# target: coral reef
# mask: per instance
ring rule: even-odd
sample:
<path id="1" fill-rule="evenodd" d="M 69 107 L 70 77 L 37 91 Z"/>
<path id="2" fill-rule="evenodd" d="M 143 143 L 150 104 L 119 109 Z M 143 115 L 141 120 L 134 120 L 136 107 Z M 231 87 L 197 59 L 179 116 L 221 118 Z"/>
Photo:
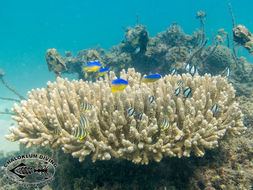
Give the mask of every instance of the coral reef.
<path id="1" fill-rule="evenodd" d="M 211 47 L 207 48 L 206 55 L 203 56 L 206 56 L 205 60 L 206 64 L 207 64 L 205 68 L 206 72 L 211 72 L 209 73 L 217 74 L 225 70 L 226 67 L 229 67 L 235 65 L 235 62 L 233 56 L 233 52 L 228 47 L 221 45 L 217 45 L 217 47 L 215 46 L 209 46 Z M 209 56 L 210 52 L 212 52 L 211 56 Z"/>
<path id="2" fill-rule="evenodd" d="M 58 78 L 56 83 L 47 82 L 47 89 L 37 89 L 28 93 L 28 100 L 21 102 L 22 106 L 15 105 L 13 111 L 17 115 L 12 118 L 18 122 L 18 128 L 10 127 L 12 134 L 6 137 L 12 141 L 18 141 L 28 146 L 34 145 L 48 145 L 53 148 L 61 147 L 67 153 L 71 153 L 75 157 L 79 157 L 79 161 L 83 161 L 87 155 L 91 154 L 93 161 L 99 160 L 109 160 L 114 157 L 130 160 L 135 163 L 148 164 L 151 159 L 160 162 L 163 157 L 180 157 L 185 156 L 189 157 L 192 151 L 196 156 L 203 156 L 206 149 L 211 149 L 218 146 L 218 141 L 226 132 L 230 135 L 239 135 L 246 130 L 242 122 L 242 114 L 236 101 L 233 86 L 220 76 L 212 77 L 207 74 L 203 76 L 195 75 L 193 78 L 190 74 L 176 75 L 167 75 L 156 82 L 149 84 L 141 83 L 141 74 L 130 68 L 127 73 L 123 70 L 119 76 L 130 83 L 122 93 L 111 94 L 110 84 L 116 77 L 114 72 L 110 72 L 105 78 L 95 82 L 74 81 L 70 82 L 66 79 Z M 89 135 L 81 140 L 71 135 L 73 131 L 80 124 L 81 104 L 86 102 L 90 103 L 93 107 L 85 113 L 89 121 Z M 184 93 L 174 94 L 181 80 L 182 89 L 190 89 L 191 97 Z M 137 113 L 142 113 L 142 119 L 138 118 L 134 115 L 130 116 L 126 110 L 133 107 Z M 162 129 L 161 125 L 166 117 L 169 122 L 169 129 Z M 148 99 L 153 96 L 155 100 L 151 103 Z M 57 129 L 61 134 L 55 133 Z"/>
<path id="3" fill-rule="evenodd" d="M 54 71 L 55 76 L 61 76 L 61 73 L 67 69 L 66 66 L 65 62 L 64 61 L 61 56 L 57 53 L 56 49 L 48 49 L 46 53 L 46 60 L 49 72 L 50 71 Z"/>

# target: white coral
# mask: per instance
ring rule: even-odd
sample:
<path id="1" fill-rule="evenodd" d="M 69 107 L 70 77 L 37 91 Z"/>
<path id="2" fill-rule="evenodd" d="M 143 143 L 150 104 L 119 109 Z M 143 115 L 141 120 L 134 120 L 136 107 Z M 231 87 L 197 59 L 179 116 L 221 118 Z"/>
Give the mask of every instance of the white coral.
<path id="1" fill-rule="evenodd" d="M 165 156 L 189 157 L 192 151 L 197 156 L 203 156 L 206 149 L 218 147 L 218 140 L 227 132 L 238 135 L 245 131 L 242 121 L 242 114 L 236 101 L 233 87 L 221 76 L 213 77 L 207 74 L 203 76 L 185 74 L 181 75 L 168 75 L 153 83 L 141 83 L 141 74 L 129 68 L 127 73 L 123 70 L 119 77 L 129 81 L 128 85 L 123 92 L 111 93 L 110 84 L 112 80 L 116 78 L 113 72 L 96 82 L 70 81 L 59 77 L 55 83 L 47 82 L 47 90 L 39 89 L 28 92 L 28 101 L 23 101 L 21 107 L 15 104 L 13 111 L 17 114 L 12 118 L 18 122 L 18 128 L 9 128 L 12 134 L 6 137 L 10 140 L 20 142 L 29 146 L 33 144 L 42 145 L 49 145 L 53 148 L 61 146 L 64 152 L 69 153 L 83 161 L 87 155 L 91 154 L 94 162 L 98 159 L 108 160 L 113 157 L 131 160 L 135 163 L 148 164 L 149 160 L 154 160 L 158 162 Z M 71 135 L 74 128 L 79 125 L 80 115 L 80 103 L 87 101 L 93 105 L 92 109 L 86 112 L 90 125 L 89 134 L 86 138 L 79 140 Z M 177 97 L 174 93 L 179 80 L 183 82 L 182 89 L 192 88 L 192 98 L 185 98 L 181 92 Z M 129 117 L 125 110 L 129 108 L 135 108 L 137 113 L 144 113 L 141 121 L 135 116 Z M 171 127 L 163 131 L 159 126 L 162 120 L 166 115 L 169 119 Z M 219 110 L 215 113 L 211 112 L 211 107 L 217 103 Z M 156 99 L 153 103 L 148 102 L 151 95 Z M 61 135 L 55 134 L 55 129 L 60 129 Z"/>

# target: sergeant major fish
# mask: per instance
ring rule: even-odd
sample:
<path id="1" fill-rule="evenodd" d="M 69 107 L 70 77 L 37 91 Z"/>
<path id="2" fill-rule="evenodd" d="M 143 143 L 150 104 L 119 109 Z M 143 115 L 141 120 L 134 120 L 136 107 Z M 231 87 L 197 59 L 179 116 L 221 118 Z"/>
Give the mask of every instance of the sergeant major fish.
<path id="1" fill-rule="evenodd" d="M 76 127 L 72 133 L 73 136 L 80 139 L 81 140 L 85 138 L 89 133 L 88 134 L 89 122 L 86 116 L 84 115 L 86 114 L 82 114 L 80 119 L 80 123 L 78 127 Z"/>

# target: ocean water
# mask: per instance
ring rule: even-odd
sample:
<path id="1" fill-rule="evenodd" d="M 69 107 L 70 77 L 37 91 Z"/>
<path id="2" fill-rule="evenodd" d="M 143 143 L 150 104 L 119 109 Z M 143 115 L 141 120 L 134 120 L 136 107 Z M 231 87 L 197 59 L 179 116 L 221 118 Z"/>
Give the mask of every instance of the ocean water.
<path id="1" fill-rule="evenodd" d="M 204 10 L 207 14 L 205 24 L 207 37 L 211 40 L 211 32 L 215 32 L 222 27 L 232 35 L 232 19 L 227 5 L 230 1 L 235 16 L 236 24 L 243 24 L 253 33 L 253 20 L 251 20 L 253 4 L 253 0 L 233 0 L 229 1 L 223 0 L 183 0 L 179 1 L 163 0 L 110 0 L 106 1 L 100 0 L 34 0 L 10 0 L 6 1 L 1 1 L 0 12 L 0 67 L 6 74 L 3 78 L 20 93 L 25 97 L 27 92 L 32 89 L 45 87 L 48 81 L 56 81 L 53 73 L 48 71 L 45 59 L 45 54 L 47 49 L 54 48 L 63 56 L 65 51 L 71 51 L 74 56 L 80 50 L 98 46 L 107 50 L 111 47 L 120 43 L 124 38 L 124 28 L 129 26 L 134 27 L 137 19 L 136 14 L 139 18 L 139 23 L 146 26 L 152 38 L 158 33 L 164 31 L 174 22 L 178 23 L 186 34 L 192 34 L 198 27 L 200 30 L 200 22 L 195 18 L 197 11 Z M 11 143 L 5 140 L 4 135 L 9 134 L 8 129 L 13 122 L 10 115 L 6 115 L 0 114 L 0 150 L 10 151 L 19 149 L 17 143 Z M 0 97 L 17 98 L 17 97 L 0 83 Z M 253 56 L 248 53 L 244 48 L 238 47 L 238 57 L 243 56 L 247 58 L 248 62 L 253 63 Z M 13 107 L 13 102 L 0 100 L 0 112 Z M 76 78 L 76 76 L 67 76 L 71 78 Z"/>

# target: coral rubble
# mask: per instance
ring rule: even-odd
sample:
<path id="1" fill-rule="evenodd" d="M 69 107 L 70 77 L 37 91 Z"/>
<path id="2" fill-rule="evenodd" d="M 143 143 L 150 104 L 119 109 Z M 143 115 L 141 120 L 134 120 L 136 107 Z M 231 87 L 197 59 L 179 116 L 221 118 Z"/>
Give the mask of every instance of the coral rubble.
<path id="1" fill-rule="evenodd" d="M 12 118 L 18 122 L 18 128 L 10 127 L 11 134 L 7 138 L 12 141 L 17 141 L 28 146 L 34 145 L 48 145 L 53 148 L 62 147 L 65 153 L 69 153 L 83 161 L 87 155 L 91 155 L 93 161 L 99 160 L 109 160 L 114 157 L 130 160 L 135 163 L 148 164 L 151 159 L 160 162 L 163 157 L 189 157 L 192 151 L 196 156 L 203 156 L 206 149 L 211 149 L 218 146 L 218 140 L 225 135 L 239 135 L 246 130 L 242 122 L 242 114 L 235 99 L 235 93 L 232 85 L 227 83 L 226 79 L 219 76 L 212 77 L 206 73 L 203 77 L 196 74 L 193 78 L 190 74 L 176 75 L 167 75 L 156 82 L 151 84 L 141 83 L 141 74 L 132 69 L 128 69 L 128 72 L 122 71 L 119 77 L 130 82 L 123 92 L 111 94 L 110 84 L 116 77 L 114 72 L 95 82 L 81 81 L 75 81 L 70 82 L 66 79 L 58 78 L 55 83 L 47 82 L 47 89 L 37 89 L 28 93 L 28 100 L 21 102 L 22 106 L 15 105 L 13 111 L 17 115 Z M 89 135 L 81 140 L 71 135 L 73 131 L 80 123 L 81 110 L 80 105 L 85 102 L 91 104 L 92 108 L 85 113 L 89 121 Z M 174 94 L 179 82 L 182 82 L 182 89 L 190 89 L 193 97 L 188 97 L 184 93 Z M 137 113 L 142 113 L 142 119 L 138 118 L 134 115 L 130 116 L 126 110 L 133 107 Z M 164 118 L 168 118 L 170 127 L 165 130 L 160 127 Z M 156 99 L 152 103 L 148 100 L 152 96 Z M 55 133 L 56 129 L 61 134 Z M 213 109 L 215 105 L 217 109 Z"/>

